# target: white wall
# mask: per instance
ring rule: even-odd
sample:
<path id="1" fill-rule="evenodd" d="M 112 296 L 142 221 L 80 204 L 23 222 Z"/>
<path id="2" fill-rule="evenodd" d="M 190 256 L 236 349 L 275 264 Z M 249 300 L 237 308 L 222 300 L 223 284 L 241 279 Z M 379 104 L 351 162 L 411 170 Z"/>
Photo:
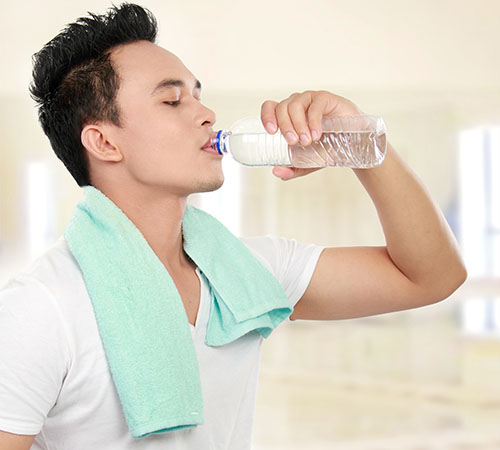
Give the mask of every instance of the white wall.
<path id="1" fill-rule="evenodd" d="M 173 2 L 146 0 L 139 3 L 150 8 L 158 17 L 160 24 L 160 43 L 179 55 L 210 90 L 235 92 L 282 88 L 286 90 L 323 87 L 422 88 L 443 90 L 473 88 L 497 88 L 500 72 L 498 28 L 500 4 L 495 0 L 425 0 L 418 2 L 407 0 L 322 0 L 233 1 L 227 0 Z M 0 90 L 10 94 L 14 91 L 24 93 L 30 71 L 30 55 L 36 51 L 68 22 L 88 11 L 103 12 L 112 2 L 96 0 L 75 1 L 49 0 L 42 2 L 32 0 L 3 6 L 0 21 L 0 38 L 2 58 L 5 63 Z"/>

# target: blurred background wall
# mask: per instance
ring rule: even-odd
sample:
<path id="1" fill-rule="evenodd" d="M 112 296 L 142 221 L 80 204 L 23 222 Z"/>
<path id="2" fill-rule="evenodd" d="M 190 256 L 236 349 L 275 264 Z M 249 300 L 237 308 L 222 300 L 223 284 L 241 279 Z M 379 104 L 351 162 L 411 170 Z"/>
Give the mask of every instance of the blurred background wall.
<path id="1" fill-rule="evenodd" d="M 226 0 L 173 2 L 148 0 L 138 2 L 155 12 L 160 25 L 159 44 L 176 53 L 203 84 L 202 101 L 217 112 L 216 129 L 228 127 L 242 116 L 259 114 L 261 103 L 267 99 L 281 100 L 293 92 L 308 89 L 325 89 L 353 100 L 364 112 L 383 115 L 391 143 L 421 178 L 444 211 L 463 248 L 470 275 L 466 284 L 446 301 L 430 307 L 369 318 L 332 322 L 298 321 L 282 325 L 264 345 L 254 433 L 254 450 L 299 449 L 441 450 L 452 449 L 500 449 L 500 259 L 500 167 L 500 2 L 493 0 L 386 0 L 232 1 Z M 0 39 L 2 62 L 0 90 L 0 285 L 58 238 L 82 193 L 54 155 L 37 122 L 36 112 L 27 90 L 31 69 L 31 56 L 66 24 L 89 11 L 103 13 L 111 2 L 101 0 L 8 3 L 2 0 Z M 225 159 L 226 183 L 218 192 L 192 196 L 190 200 L 213 213 L 239 235 L 275 234 L 328 246 L 383 245 L 384 241 L 375 211 L 363 189 L 349 170 L 327 169 L 287 183 L 273 177 L 270 168 L 242 168 Z"/>

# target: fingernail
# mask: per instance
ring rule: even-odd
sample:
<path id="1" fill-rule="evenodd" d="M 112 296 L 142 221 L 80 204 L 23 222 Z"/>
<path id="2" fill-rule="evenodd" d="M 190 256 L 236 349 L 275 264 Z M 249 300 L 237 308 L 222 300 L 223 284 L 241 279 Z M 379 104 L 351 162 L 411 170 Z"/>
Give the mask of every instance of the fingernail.
<path id="1" fill-rule="evenodd" d="M 289 144 L 290 144 L 294 143 L 296 139 L 296 135 L 293 133 L 292 132 L 288 132 L 287 134 L 286 132 L 285 138 Z"/>
<path id="2" fill-rule="evenodd" d="M 313 131 L 312 129 L 312 137 L 314 141 L 318 141 L 321 135 L 319 131 L 314 129 Z"/>
<path id="3" fill-rule="evenodd" d="M 277 129 L 276 124 L 272 122 L 267 122 L 266 125 L 267 130 L 272 133 L 274 133 Z"/>
<path id="4" fill-rule="evenodd" d="M 301 134 L 300 136 L 300 140 L 303 145 L 307 145 L 309 142 L 309 137 L 305 134 Z"/>

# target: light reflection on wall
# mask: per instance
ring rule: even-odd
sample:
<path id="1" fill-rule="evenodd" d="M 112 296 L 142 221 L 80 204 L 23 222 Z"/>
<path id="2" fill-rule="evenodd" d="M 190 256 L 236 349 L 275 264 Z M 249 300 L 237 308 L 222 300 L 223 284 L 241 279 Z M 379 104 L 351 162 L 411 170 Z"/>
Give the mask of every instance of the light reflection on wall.
<path id="1" fill-rule="evenodd" d="M 500 126 L 483 126 L 463 131 L 460 135 L 459 155 L 460 165 L 460 242 L 470 280 L 491 279 L 500 277 L 500 180 L 495 175 L 500 165 Z M 464 300 L 461 313 L 464 332 L 475 335 L 500 335 L 500 297 L 480 296 Z"/>
<path id="2" fill-rule="evenodd" d="M 40 160 L 31 160 L 26 165 L 26 193 L 27 227 L 28 249 L 30 258 L 33 259 L 43 253 L 54 240 L 56 225 L 55 220 L 56 216 L 55 212 L 57 197 L 55 191 L 55 178 L 50 166 L 46 161 Z"/>

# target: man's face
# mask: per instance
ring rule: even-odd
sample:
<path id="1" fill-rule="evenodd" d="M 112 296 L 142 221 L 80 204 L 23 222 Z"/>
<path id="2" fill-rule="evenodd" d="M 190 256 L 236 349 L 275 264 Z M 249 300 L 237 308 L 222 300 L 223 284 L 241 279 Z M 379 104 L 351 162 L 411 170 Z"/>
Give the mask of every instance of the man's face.
<path id="1" fill-rule="evenodd" d="M 142 188 L 151 188 L 182 196 L 195 192 L 211 191 L 219 188 L 224 182 L 220 156 L 201 150 L 213 132 L 212 127 L 216 119 L 215 113 L 200 103 L 200 89 L 194 76 L 175 55 L 156 45 L 145 40 L 121 46 L 114 50 L 111 55 L 113 65 L 120 79 L 120 85 L 117 95 L 117 101 L 120 112 L 121 127 L 116 127 L 112 130 L 114 142 L 118 145 L 124 157 L 122 163 L 130 180 Z"/>

